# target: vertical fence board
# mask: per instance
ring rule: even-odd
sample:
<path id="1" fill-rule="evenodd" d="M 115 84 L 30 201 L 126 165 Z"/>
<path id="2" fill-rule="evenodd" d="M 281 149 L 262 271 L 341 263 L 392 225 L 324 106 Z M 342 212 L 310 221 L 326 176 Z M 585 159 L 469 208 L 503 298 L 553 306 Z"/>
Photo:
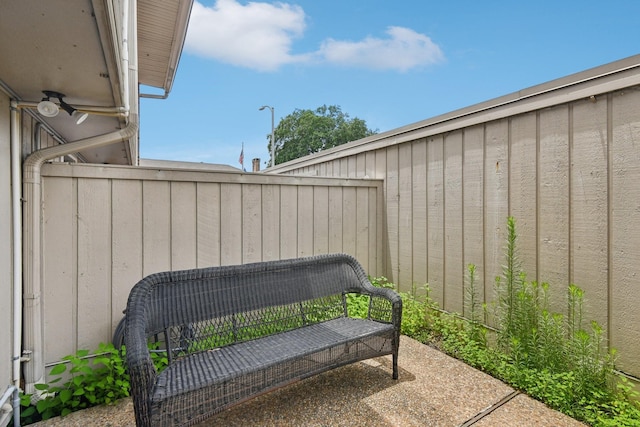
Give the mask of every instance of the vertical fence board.
<path id="1" fill-rule="evenodd" d="M 357 213 L 356 204 L 356 192 L 355 188 L 343 188 L 343 199 L 342 204 L 343 208 L 342 212 L 343 220 L 342 218 L 343 230 L 343 252 L 351 255 L 355 257 L 356 255 L 357 227 L 356 217 Z"/>
<path id="2" fill-rule="evenodd" d="M 383 241 L 381 247 L 381 255 L 384 254 L 384 260 L 382 261 L 383 269 L 387 278 L 393 280 L 391 273 L 392 271 L 391 256 L 389 237 L 389 216 L 390 212 L 389 205 L 389 195 L 387 171 L 387 149 L 382 149 L 375 151 L 375 177 L 384 177 L 383 184 L 382 200 L 381 203 L 384 208 L 383 212 L 381 212 L 379 223 L 381 226 L 380 230 L 385 230 L 381 233 Z"/>
<path id="3" fill-rule="evenodd" d="M 343 209 L 343 190 L 339 187 L 330 187 L 328 190 L 328 205 L 329 225 L 328 229 L 329 237 L 329 252 L 334 253 L 341 252 L 343 249 L 343 217 L 342 213 Z"/>
<path id="4" fill-rule="evenodd" d="M 428 279 L 427 272 L 428 257 L 427 224 L 427 143 L 425 138 L 412 143 L 412 214 L 413 220 L 412 235 L 412 254 L 413 272 L 412 283 L 419 287 L 425 285 Z"/>
<path id="5" fill-rule="evenodd" d="M 478 301 L 486 302 L 485 294 L 484 263 L 484 151 L 484 126 L 476 126 L 465 130 L 463 137 L 463 260 L 465 271 L 465 277 L 467 277 L 467 267 L 471 264 L 476 266 L 474 288 Z M 467 306 L 464 312 L 467 316 Z"/>
<path id="6" fill-rule="evenodd" d="M 382 225 L 383 209 L 382 198 L 377 188 L 369 188 L 369 241 L 369 261 L 368 265 L 370 274 L 376 277 L 382 275 L 382 262 L 383 258 L 382 251 Z"/>
<path id="7" fill-rule="evenodd" d="M 388 253 L 387 251 L 389 267 L 387 273 L 391 281 L 395 283 L 400 283 L 397 281 L 398 275 L 398 256 L 399 234 L 398 228 L 399 214 L 399 187 L 398 164 L 398 146 L 386 148 L 386 160 L 385 164 L 386 170 L 386 178 L 385 182 L 386 190 L 386 234 Z"/>
<path id="8" fill-rule="evenodd" d="M 356 240 L 355 256 L 363 266 L 366 271 L 370 271 L 368 254 L 371 246 L 369 231 L 370 227 L 369 194 L 369 189 L 365 187 L 355 188 L 356 194 L 356 214 L 355 218 L 357 231 Z"/>
<path id="9" fill-rule="evenodd" d="M 205 183 L 201 182 L 197 184 L 197 263 L 198 267 L 220 266 L 221 262 L 221 222 L 220 184 L 216 183 Z"/>
<path id="10" fill-rule="evenodd" d="M 221 256 L 221 265 L 233 265 L 242 263 L 243 253 L 242 243 L 243 243 L 242 231 L 243 211 L 242 201 L 243 199 L 242 195 L 243 189 L 241 184 L 229 184 L 225 183 L 220 186 L 221 223 L 222 225 L 220 234 Z"/>
<path id="11" fill-rule="evenodd" d="M 279 186 L 273 185 L 262 185 L 262 218 L 263 252 L 262 257 L 264 261 L 276 260 L 280 258 L 280 193 Z"/>
<path id="12" fill-rule="evenodd" d="M 608 250 L 608 202 L 607 198 L 608 180 L 607 102 L 605 97 L 594 103 L 590 101 L 576 102 L 573 107 L 573 130 L 571 190 L 571 223 L 572 281 L 586 292 L 585 319 L 597 321 L 607 330 L 608 292 L 607 286 L 608 280 L 607 268 Z"/>
<path id="13" fill-rule="evenodd" d="M 314 207 L 313 190 L 312 185 L 298 188 L 298 199 L 297 212 L 298 216 L 297 223 L 297 242 L 298 252 L 297 256 L 303 257 L 313 255 L 313 239 L 314 235 L 313 212 Z"/>
<path id="14" fill-rule="evenodd" d="M 504 263 L 504 252 L 508 211 L 508 173 L 509 169 L 508 160 L 508 120 L 503 120 L 487 123 L 485 130 L 485 187 L 484 191 L 485 215 L 485 234 L 484 238 L 485 244 L 485 297 L 490 301 L 494 296 L 493 288 L 495 277 L 502 275 L 502 267 Z"/>
<path id="15" fill-rule="evenodd" d="M 397 282 L 413 284 L 413 273 L 412 269 L 413 251 L 412 231 L 413 225 L 412 196 L 412 144 L 402 144 L 398 150 L 398 258 L 397 262 L 398 268 Z"/>
<path id="16" fill-rule="evenodd" d="M 262 190 L 260 185 L 250 184 L 244 184 L 242 190 L 241 208 L 242 216 L 241 236 L 242 244 L 242 263 L 249 263 L 262 261 Z"/>
<path id="17" fill-rule="evenodd" d="M 111 267 L 112 263 L 111 252 L 111 227 L 112 223 L 111 212 L 111 181 L 106 179 L 78 179 L 78 236 L 77 245 L 83 249 L 78 251 L 78 312 L 78 348 L 95 349 L 100 342 L 108 342 L 111 337 Z"/>
<path id="18" fill-rule="evenodd" d="M 549 283 L 550 308 L 556 313 L 566 313 L 567 303 L 566 293 L 569 282 L 569 164 L 569 110 L 567 106 L 564 106 L 540 112 L 539 185 L 539 217 L 538 280 Z"/>
<path id="19" fill-rule="evenodd" d="M 360 178 L 364 178 L 367 173 L 366 168 L 366 161 L 367 153 L 361 153 L 356 156 L 356 176 L 354 177 Z"/>
<path id="20" fill-rule="evenodd" d="M 41 293 L 44 309 L 43 324 L 45 362 L 52 362 L 76 350 L 77 346 L 77 328 L 76 323 L 77 303 L 77 225 L 74 220 L 77 210 L 76 181 L 71 179 L 52 178 L 45 181 L 43 185 L 44 214 L 43 219 L 43 252 L 42 263 L 46 272 L 43 276 Z M 60 324 L 68 327 L 61 328 Z"/>
<path id="21" fill-rule="evenodd" d="M 527 275 L 528 280 L 537 280 L 537 159 L 537 116 L 535 112 L 518 116 L 511 119 L 509 173 L 509 204 L 510 208 L 509 215 L 516 219 L 517 243 L 519 255 L 523 270 Z"/>
<path id="22" fill-rule="evenodd" d="M 463 313 L 464 287 L 464 273 L 462 247 L 463 243 L 463 208 L 462 189 L 463 185 L 462 166 L 462 132 L 455 132 L 448 135 L 444 142 L 444 223 L 444 256 L 445 264 L 444 279 L 443 308 L 451 312 Z"/>
<path id="23" fill-rule="evenodd" d="M 281 198 L 280 245 L 281 258 L 286 259 L 295 258 L 298 253 L 298 246 L 297 242 L 298 234 L 298 189 L 294 186 L 283 186 L 281 189 Z"/>
<path id="24" fill-rule="evenodd" d="M 637 356 L 640 348 L 640 335 L 638 331 L 640 323 L 640 311 L 638 307 L 638 289 L 640 278 L 640 210 L 640 123 L 640 91 L 636 90 L 612 95 L 612 130 L 611 153 L 612 175 L 612 210 L 611 225 L 612 229 L 611 260 L 611 310 L 610 314 L 611 324 L 611 345 L 618 350 L 617 367 L 626 372 L 633 372 L 636 376 L 640 376 L 640 360 Z"/>
<path id="25" fill-rule="evenodd" d="M 356 157 L 352 156 L 347 159 L 347 176 L 350 178 L 356 178 L 357 174 L 357 164 Z"/>
<path id="26" fill-rule="evenodd" d="M 170 218 L 170 188 L 169 183 L 160 181 L 143 181 L 143 274 L 144 276 L 157 272 L 166 271 L 170 266 L 171 257 L 170 242 L 171 225 Z"/>
<path id="27" fill-rule="evenodd" d="M 321 254 L 328 253 L 329 249 L 329 215 L 330 215 L 328 202 L 329 198 L 329 192 L 327 187 L 315 186 L 313 188 L 313 247 L 313 254 Z"/>
<path id="28" fill-rule="evenodd" d="M 195 268 L 197 259 L 197 210 L 196 187 L 195 183 L 181 182 L 173 182 L 170 187 L 171 195 L 171 270 L 178 270 Z"/>
<path id="29" fill-rule="evenodd" d="M 376 178 L 376 152 L 374 151 L 367 151 L 366 156 L 366 161 L 365 178 L 370 179 Z"/>
<path id="30" fill-rule="evenodd" d="M 428 218 L 427 222 L 428 226 L 428 281 L 433 299 L 442 307 L 444 300 L 444 186 L 443 178 L 444 168 L 444 144 L 442 135 L 429 138 L 427 148 L 427 199 L 428 205 L 427 212 Z"/>
<path id="31" fill-rule="evenodd" d="M 344 177 L 348 177 L 349 173 L 349 162 L 348 158 L 343 158 L 335 161 L 338 162 L 339 166 L 338 167 L 339 175 L 336 176 Z M 335 173 L 335 168 L 334 171 Z"/>
<path id="32" fill-rule="evenodd" d="M 142 182 L 132 180 L 112 180 L 112 202 L 113 208 L 112 219 L 114 226 L 112 230 L 112 295 L 113 303 L 111 327 L 114 331 L 123 314 L 130 290 L 143 276 L 143 249 Z"/>

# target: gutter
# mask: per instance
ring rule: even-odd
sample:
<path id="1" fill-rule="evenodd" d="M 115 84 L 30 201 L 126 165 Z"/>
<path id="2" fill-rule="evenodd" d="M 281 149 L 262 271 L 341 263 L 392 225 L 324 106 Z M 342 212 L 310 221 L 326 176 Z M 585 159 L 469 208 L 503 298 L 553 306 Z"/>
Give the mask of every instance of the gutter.
<path id="1" fill-rule="evenodd" d="M 42 244 L 41 227 L 42 218 L 41 167 L 47 160 L 75 153 L 86 149 L 100 147 L 127 140 L 136 135 L 138 130 L 137 115 L 131 115 L 129 124 L 121 130 L 39 150 L 28 156 L 23 165 L 23 188 L 24 208 L 23 249 L 24 269 L 23 274 L 24 286 L 23 290 L 24 306 L 24 349 L 30 353 L 30 362 L 25 364 L 25 393 L 35 393 L 34 384 L 42 382 L 45 376 L 43 354 L 44 343 L 43 339 L 41 293 L 42 288 L 41 251 Z"/>

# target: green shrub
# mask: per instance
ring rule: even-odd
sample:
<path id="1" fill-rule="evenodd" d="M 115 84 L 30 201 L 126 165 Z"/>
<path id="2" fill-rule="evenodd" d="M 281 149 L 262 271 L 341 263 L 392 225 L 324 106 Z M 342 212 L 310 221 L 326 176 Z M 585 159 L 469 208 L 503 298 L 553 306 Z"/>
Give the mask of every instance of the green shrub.
<path id="1" fill-rule="evenodd" d="M 32 396 L 27 394 L 21 395 L 21 403 L 24 408 L 21 414 L 22 424 L 28 424 L 41 420 L 45 420 L 55 416 L 64 416 L 78 410 L 101 404 L 109 404 L 129 395 L 129 378 L 125 368 L 124 354 L 114 348 L 112 344 L 100 344 L 97 352 L 98 356 L 89 359 L 89 350 L 80 350 L 74 354 L 66 356 L 62 359 L 65 363 L 54 366 L 50 373 L 53 378 L 46 384 L 36 384 L 35 388 L 42 393 L 42 397 L 35 405 L 31 404 Z"/>

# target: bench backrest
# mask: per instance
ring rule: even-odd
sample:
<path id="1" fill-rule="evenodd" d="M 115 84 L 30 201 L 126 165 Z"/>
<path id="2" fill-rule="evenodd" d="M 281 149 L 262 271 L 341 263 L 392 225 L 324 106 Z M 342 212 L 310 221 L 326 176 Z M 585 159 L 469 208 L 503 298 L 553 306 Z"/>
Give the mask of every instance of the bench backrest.
<path id="1" fill-rule="evenodd" d="M 346 316 L 345 293 L 362 290 L 368 280 L 364 271 L 358 262 L 350 256 L 342 254 L 331 254 L 297 259 L 159 273 L 148 276 L 139 282 L 131 292 L 126 316 L 141 316 L 147 336 L 164 334 L 164 339 L 177 355 L 203 350 L 253 338 L 260 334 L 268 334 L 296 328 L 306 324 Z"/>

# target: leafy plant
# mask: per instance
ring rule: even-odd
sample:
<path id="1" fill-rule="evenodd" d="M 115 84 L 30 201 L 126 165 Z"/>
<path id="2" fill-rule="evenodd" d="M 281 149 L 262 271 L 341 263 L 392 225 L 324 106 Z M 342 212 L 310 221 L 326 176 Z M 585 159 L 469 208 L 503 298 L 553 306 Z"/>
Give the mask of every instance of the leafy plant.
<path id="1" fill-rule="evenodd" d="M 90 359 L 88 350 L 79 350 L 75 354 L 66 356 L 62 359 L 65 363 L 58 364 L 51 370 L 50 375 L 53 379 L 46 384 L 36 384 L 35 388 L 44 396 L 35 405 L 31 405 L 32 396 L 27 394 L 21 396 L 21 404 L 26 408 L 21 412 L 22 423 L 27 424 L 40 420 L 45 420 L 55 416 L 64 416 L 78 410 L 101 404 L 109 404 L 129 395 L 129 378 L 125 368 L 124 354 L 114 348 L 112 344 L 100 344 L 97 357 Z"/>
<path id="2" fill-rule="evenodd" d="M 469 265 L 465 293 L 465 311 L 467 318 L 440 310 L 435 302 L 430 298 L 428 285 L 424 295 L 418 297 L 414 289 L 409 293 L 403 293 L 403 316 L 402 333 L 424 342 L 438 347 L 449 354 L 510 384 L 552 407 L 593 426 L 640 426 L 640 407 L 637 402 L 638 396 L 627 380 L 614 374 L 615 351 L 607 349 L 602 328 L 595 322 L 585 323 L 583 317 L 584 292 L 574 284 L 568 287 L 568 315 L 551 312 L 549 308 L 549 284 L 527 280 L 518 257 L 515 219 L 509 218 L 507 222 L 507 238 L 503 271 L 495 283 L 496 300 L 491 310 L 482 310 L 476 287 L 475 265 Z M 483 311 L 492 317 L 495 330 L 482 324 Z"/>

